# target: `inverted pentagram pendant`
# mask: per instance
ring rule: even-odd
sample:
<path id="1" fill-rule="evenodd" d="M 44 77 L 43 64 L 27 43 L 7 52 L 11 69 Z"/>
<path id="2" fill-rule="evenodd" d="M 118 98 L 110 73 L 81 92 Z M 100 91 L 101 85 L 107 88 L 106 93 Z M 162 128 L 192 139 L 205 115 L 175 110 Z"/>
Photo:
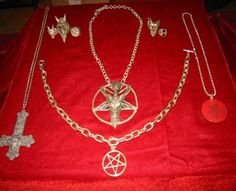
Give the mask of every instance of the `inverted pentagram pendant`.
<path id="1" fill-rule="evenodd" d="M 126 84 L 122 84 L 118 82 L 115 82 L 110 85 L 106 85 L 101 87 L 96 93 L 93 99 L 92 104 L 92 110 L 97 119 L 104 123 L 112 126 L 115 128 L 119 125 L 127 122 L 134 116 L 137 111 L 138 107 L 138 102 L 136 94 L 131 86 Z"/>
<path id="2" fill-rule="evenodd" d="M 202 106 L 202 113 L 203 115 L 208 121 L 217 123 L 225 120 L 227 116 L 227 109 L 224 104 L 220 101 L 215 99 L 210 99 L 206 101 L 205 101 Z"/>
<path id="3" fill-rule="evenodd" d="M 102 164 L 103 169 L 106 174 L 113 177 L 117 177 L 123 174 L 125 170 L 127 165 L 127 161 L 126 158 L 123 153 L 117 150 L 111 150 L 103 157 Z"/>

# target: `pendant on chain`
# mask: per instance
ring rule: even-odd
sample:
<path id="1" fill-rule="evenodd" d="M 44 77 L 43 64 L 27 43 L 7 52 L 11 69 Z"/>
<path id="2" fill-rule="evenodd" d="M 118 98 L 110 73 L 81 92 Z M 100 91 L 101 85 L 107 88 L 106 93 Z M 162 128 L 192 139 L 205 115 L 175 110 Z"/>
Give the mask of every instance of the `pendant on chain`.
<path id="1" fill-rule="evenodd" d="M 202 113 L 203 115 L 208 121 L 216 123 L 221 122 L 225 120 L 228 112 L 226 106 L 220 101 L 212 98 L 217 95 L 216 94 L 216 88 L 214 83 L 213 76 L 210 69 L 210 65 L 209 65 L 205 50 L 199 33 L 191 13 L 186 12 L 182 14 L 182 19 L 186 30 L 188 35 L 194 51 L 195 57 L 198 67 L 199 74 L 202 85 L 202 87 L 206 95 L 210 96 L 210 99 L 204 102 L 202 106 Z M 208 73 L 212 88 L 212 93 L 209 93 L 205 84 L 205 83 L 201 67 L 200 61 L 198 57 L 197 49 L 195 47 L 194 41 L 193 39 L 187 23 L 186 17 L 189 17 L 191 24 L 192 25 L 194 30 L 197 37 L 198 42 L 200 45 L 200 47 L 205 63 Z"/>
<path id="2" fill-rule="evenodd" d="M 228 112 L 226 107 L 221 101 L 214 99 L 210 99 L 206 101 L 205 101 L 202 106 L 202 113 L 203 115 L 208 121 L 218 123 L 224 121 L 226 119 Z"/>
<path id="3" fill-rule="evenodd" d="M 53 96 L 50 85 L 47 82 L 47 73 L 44 69 L 45 60 L 39 61 L 39 67 L 41 71 L 41 76 L 43 84 L 44 89 L 46 93 L 48 100 L 53 108 L 57 111 L 62 111 L 57 113 L 59 114 L 73 130 L 80 132 L 83 136 L 92 138 L 94 140 L 100 143 L 107 143 L 110 147 L 111 150 L 106 153 L 103 158 L 101 164 L 104 171 L 108 176 L 114 177 L 118 177 L 122 175 L 125 171 L 127 166 L 127 161 L 125 155 L 115 148 L 120 144 L 125 141 L 127 142 L 136 138 L 150 131 L 154 128 L 155 124 L 161 122 L 172 108 L 174 107 L 180 96 L 186 81 L 188 75 L 190 54 L 191 51 L 184 49 L 187 53 L 184 63 L 183 72 L 177 88 L 173 96 L 168 103 L 157 115 L 153 120 L 145 124 L 142 128 L 133 130 L 133 131 L 120 137 L 120 138 L 110 136 L 112 137 L 107 138 L 100 134 L 95 134 L 87 128 L 81 126 L 72 119 L 66 111 L 57 104 L 57 100 Z M 109 104 L 113 106 L 119 106 L 117 110 L 114 109 L 116 116 L 118 113 L 118 122 L 122 121 L 120 116 L 120 112 L 124 112 L 122 108 L 131 109 L 132 113 L 136 113 L 138 106 L 137 99 L 136 95 L 134 91 L 130 86 L 126 84 L 122 84 L 118 82 L 114 82 L 114 83 L 101 87 L 99 91 L 96 94 L 93 101 L 93 109 L 104 111 L 110 111 Z M 106 100 L 95 107 L 95 100 L 102 101 L 98 99 L 98 94 L 101 94 L 101 97 Z M 130 101 L 129 96 L 133 97 L 134 103 Z M 113 101 L 112 105 L 109 101 Z"/>
<path id="4" fill-rule="evenodd" d="M 127 161 L 126 158 L 123 153 L 115 149 L 110 151 L 103 157 L 102 164 L 103 169 L 106 174 L 113 177 L 117 177 L 123 174 L 125 170 L 127 165 Z"/>
<path id="5" fill-rule="evenodd" d="M 19 156 L 19 151 L 21 146 L 24 146 L 29 148 L 35 141 L 32 135 L 25 136 L 23 133 L 25 127 L 25 123 L 27 118 L 29 114 L 24 110 L 20 111 L 22 112 L 17 113 L 17 119 L 14 130 L 13 134 L 10 136 L 3 135 L 1 139 L 0 137 L 0 147 L 5 146 L 9 146 L 9 149 L 6 155 L 10 160 L 12 160 L 17 157 Z"/>
<path id="6" fill-rule="evenodd" d="M 131 86 L 126 84 L 122 84 L 119 82 L 115 81 L 110 85 L 105 85 L 100 88 L 95 95 L 92 102 L 92 110 L 94 114 L 98 120 L 104 123 L 112 126 L 116 129 L 117 126 L 124 123 L 128 122 L 135 114 L 137 112 L 138 106 L 138 102 L 137 97 L 135 92 Z"/>

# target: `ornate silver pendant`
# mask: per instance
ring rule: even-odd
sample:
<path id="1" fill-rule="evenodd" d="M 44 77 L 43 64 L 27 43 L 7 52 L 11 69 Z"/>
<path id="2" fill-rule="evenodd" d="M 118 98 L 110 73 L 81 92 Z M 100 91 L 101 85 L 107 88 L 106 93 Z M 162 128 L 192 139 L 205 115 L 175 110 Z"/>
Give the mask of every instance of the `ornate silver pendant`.
<path id="1" fill-rule="evenodd" d="M 159 29 L 160 24 L 160 20 L 156 21 L 152 21 L 151 17 L 150 19 L 149 17 L 148 20 L 147 25 L 150 31 L 151 36 L 154 37 L 155 37 L 157 33 L 158 31 L 158 33 L 161 37 L 165 37 L 167 34 L 167 29 Z"/>
<path id="2" fill-rule="evenodd" d="M 138 107 L 138 102 L 136 94 L 132 88 L 132 87 L 126 84 L 122 84 L 118 82 L 115 82 L 110 85 L 106 85 L 101 87 L 97 92 L 94 97 L 92 103 L 92 110 L 94 114 L 100 121 L 104 123 L 112 126 L 115 128 L 119 125 L 127 122 L 134 116 L 137 111 Z"/>
<path id="3" fill-rule="evenodd" d="M 61 37 L 64 43 L 66 42 L 67 34 L 70 32 L 73 37 L 78 37 L 80 34 L 80 28 L 78 27 L 70 27 L 70 26 L 66 19 L 66 15 L 65 13 L 63 17 L 58 17 L 60 18 L 55 17 L 55 18 L 57 22 L 56 26 L 55 28 L 53 24 L 51 28 L 49 26 L 48 28 L 48 32 L 53 40 L 58 33 Z"/>
<path id="4" fill-rule="evenodd" d="M 26 120 L 29 114 L 24 110 L 20 111 L 22 112 L 17 113 L 17 119 L 14 130 L 13 134 L 10 136 L 3 135 L 1 139 L 0 140 L 0 147 L 5 146 L 9 146 L 9 149 L 6 155 L 10 160 L 12 160 L 17 157 L 19 156 L 19 152 L 20 146 L 23 146 L 30 147 L 35 141 L 32 136 L 33 135 L 24 136 L 23 133 L 25 125 Z"/>
<path id="5" fill-rule="evenodd" d="M 157 33 L 158 29 L 160 25 L 160 20 L 153 22 L 155 21 L 152 21 L 149 17 L 148 20 L 147 25 L 150 31 L 151 36 L 154 37 Z"/>
<path id="6" fill-rule="evenodd" d="M 111 150 L 103 157 L 102 164 L 103 169 L 106 174 L 113 177 L 117 177 L 123 174 L 125 170 L 127 165 L 127 161 L 126 158 L 123 153 L 117 150 Z"/>

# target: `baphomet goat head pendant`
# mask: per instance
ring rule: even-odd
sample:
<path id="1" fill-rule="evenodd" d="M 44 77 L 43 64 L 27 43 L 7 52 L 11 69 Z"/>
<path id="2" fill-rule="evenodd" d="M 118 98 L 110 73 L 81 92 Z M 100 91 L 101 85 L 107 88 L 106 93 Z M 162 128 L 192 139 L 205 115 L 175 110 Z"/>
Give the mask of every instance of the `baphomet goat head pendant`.
<path id="1" fill-rule="evenodd" d="M 48 32 L 53 40 L 58 33 L 61 37 L 64 43 L 66 42 L 67 34 L 70 32 L 73 37 L 78 37 L 80 34 L 80 28 L 78 27 L 70 27 L 70 26 L 66 19 L 66 14 L 64 14 L 64 17 L 60 17 L 60 18 L 55 17 L 55 18 L 57 22 L 56 29 L 53 24 L 51 29 L 49 26 L 48 28 Z"/>
<path id="2" fill-rule="evenodd" d="M 160 20 L 156 21 L 152 21 L 152 19 L 148 18 L 148 20 L 147 25 L 150 31 L 151 36 L 154 37 L 155 37 L 157 33 L 158 31 L 158 33 L 161 37 L 165 37 L 167 34 L 167 29 L 159 29 L 160 24 Z"/>
<path id="3" fill-rule="evenodd" d="M 93 99 L 92 104 L 92 110 L 97 119 L 104 123 L 112 126 L 116 129 L 117 126 L 124 123 L 128 122 L 135 114 L 137 112 L 138 106 L 138 102 L 136 94 L 131 86 L 126 84 L 122 84 L 119 82 L 114 82 L 114 83 L 102 86 L 96 93 Z"/>

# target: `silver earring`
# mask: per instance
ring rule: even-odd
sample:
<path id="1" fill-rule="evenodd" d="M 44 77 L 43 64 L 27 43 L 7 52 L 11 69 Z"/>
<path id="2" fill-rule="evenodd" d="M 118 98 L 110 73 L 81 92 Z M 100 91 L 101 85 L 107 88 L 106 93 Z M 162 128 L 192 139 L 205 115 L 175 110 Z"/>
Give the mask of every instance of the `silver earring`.
<path id="1" fill-rule="evenodd" d="M 147 25 L 150 31 L 150 35 L 153 37 L 155 37 L 157 33 L 158 31 L 158 33 L 161 37 L 165 37 L 167 34 L 167 29 L 161 29 L 161 28 L 159 29 L 160 24 L 160 20 L 156 21 L 152 21 L 151 17 L 150 19 L 149 17 L 148 20 Z"/>
<path id="2" fill-rule="evenodd" d="M 53 24 L 52 27 L 53 28 L 47 27 L 48 28 L 48 32 L 53 40 L 58 33 L 61 37 L 64 43 L 66 42 L 67 34 L 70 32 L 73 37 L 77 37 L 80 36 L 80 28 L 78 27 L 70 27 L 70 26 L 66 19 L 66 14 L 64 14 L 64 16 L 59 18 L 55 17 L 55 19 L 57 22 L 57 24 L 55 28 Z"/>
<path id="3" fill-rule="evenodd" d="M 151 36 L 154 37 L 156 36 L 158 28 L 159 28 L 160 24 L 160 20 L 156 21 L 155 22 L 150 19 L 152 18 L 148 18 L 148 20 L 147 25 L 150 31 Z"/>
<path id="4" fill-rule="evenodd" d="M 161 37 L 165 37 L 167 34 L 167 29 L 160 29 L 159 28 L 158 33 Z"/>

